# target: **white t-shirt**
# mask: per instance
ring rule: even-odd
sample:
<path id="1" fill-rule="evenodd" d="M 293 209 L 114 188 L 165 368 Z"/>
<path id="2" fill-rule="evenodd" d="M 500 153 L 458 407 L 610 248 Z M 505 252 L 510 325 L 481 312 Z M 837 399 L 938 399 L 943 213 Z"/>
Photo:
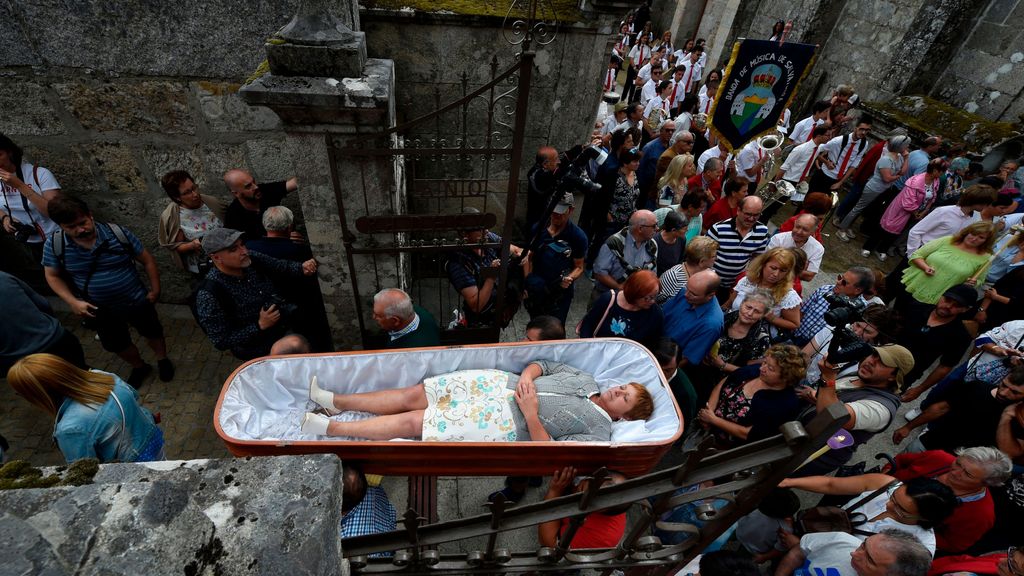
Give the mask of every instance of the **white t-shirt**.
<path id="1" fill-rule="evenodd" d="M 794 576 L 858 576 L 851 564 L 851 555 L 862 543 L 861 539 L 853 535 L 842 532 L 826 532 L 805 534 L 800 540 L 800 547 L 806 559 L 803 565 L 794 572 Z"/>
<path id="2" fill-rule="evenodd" d="M 856 420 L 853 430 L 863 430 L 875 433 L 882 431 L 888 426 L 891 420 L 890 411 L 880 402 L 868 399 L 860 399 L 846 404 L 853 412 Z M 857 388 L 852 384 L 857 378 L 856 370 L 852 375 L 836 379 L 836 392 Z"/>
<path id="3" fill-rule="evenodd" d="M 908 533 L 916 537 L 930 552 L 934 556 L 936 548 L 936 542 L 934 531 L 930 529 L 925 529 L 917 525 L 910 525 L 901 523 L 891 518 L 886 518 L 876 521 L 872 521 L 859 525 L 858 529 L 868 532 L 877 533 L 889 528 Z M 853 510 L 848 507 L 874 492 L 876 490 L 868 490 L 852 498 L 844 509 L 863 513 L 869 520 L 885 512 L 887 503 L 895 491 L 900 487 L 902 483 L 895 483 L 884 492 Z M 859 536 L 860 540 L 866 539 L 866 536 Z"/>
<path id="4" fill-rule="evenodd" d="M 641 103 L 645 105 L 652 99 L 657 95 L 657 84 L 652 80 L 648 80 L 644 85 L 641 92 Z"/>
<path id="5" fill-rule="evenodd" d="M 686 89 L 686 92 L 691 92 L 697 87 L 701 80 L 702 68 L 700 62 L 694 63 L 688 59 L 682 63 L 684 69 L 681 81 Z"/>
<path id="6" fill-rule="evenodd" d="M 748 295 L 759 288 L 747 279 L 749 278 L 745 276 L 734 285 L 737 295 L 732 304 L 731 310 L 738 310 Z M 771 310 L 777 317 L 783 310 L 787 310 L 800 307 L 802 303 L 800 296 L 791 288 L 780 302 L 776 303 Z"/>
<path id="7" fill-rule="evenodd" d="M 179 210 L 180 228 L 188 241 L 203 237 L 209 231 L 216 228 L 222 227 L 222 223 L 207 205 L 203 204 L 199 209 L 189 209 L 182 206 Z M 188 270 L 192 272 L 198 272 L 200 258 L 205 259 L 206 255 L 201 251 L 196 252 L 190 252 L 184 262 Z"/>
<path id="8" fill-rule="evenodd" d="M 751 170 L 756 163 L 766 154 L 757 143 L 757 141 L 753 141 L 745 146 L 736 156 L 736 176 L 752 183 L 756 181 L 758 177 L 756 173 L 752 176 L 747 174 L 747 170 Z"/>
<path id="9" fill-rule="evenodd" d="M 819 271 L 821 262 L 825 252 L 823 245 L 811 235 L 802 248 L 807 255 L 808 259 L 808 271 L 816 273 Z M 777 233 L 769 239 L 768 249 L 777 247 L 788 248 L 795 248 L 796 245 L 792 238 L 792 232 Z"/>
<path id="10" fill-rule="evenodd" d="M 846 136 L 847 144 L 843 149 L 843 136 L 836 136 L 821 146 L 819 153 L 826 153 L 829 159 L 835 164 L 835 168 L 831 169 L 826 165 L 822 164 L 822 172 L 831 179 L 838 179 L 840 169 L 844 168 L 843 176 L 848 174 L 859 165 L 863 156 L 872 146 L 864 139 L 854 140 L 852 135 Z M 846 162 L 845 168 L 842 164 Z"/>
<path id="11" fill-rule="evenodd" d="M 798 121 L 794 127 L 790 137 L 796 143 L 804 142 L 808 140 L 812 129 L 823 122 L 825 120 L 815 120 L 813 116 L 811 116 Z"/>
<path id="12" fill-rule="evenodd" d="M 30 225 L 34 222 L 39 225 L 47 236 L 59 229 L 58 225 L 49 218 L 41 213 L 36 206 L 22 196 L 20 192 L 12 186 L 5 182 L 0 182 L 0 193 L 3 197 L 0 201 L 0 208 L 6 212 L 19 222 Z M 51 172 L 43 167 L 39 167 L 34 170 L 32 164 L 26 162 L 21 165 L 22 180 L 36 192 L 40 194 L 48 190 L 59 190 L 60 186 Z M 37 233 L 28 238 L 28 243 L 40 243 L 46 241 Z M 24 210 L 27 203 L 28 211 Z"/>

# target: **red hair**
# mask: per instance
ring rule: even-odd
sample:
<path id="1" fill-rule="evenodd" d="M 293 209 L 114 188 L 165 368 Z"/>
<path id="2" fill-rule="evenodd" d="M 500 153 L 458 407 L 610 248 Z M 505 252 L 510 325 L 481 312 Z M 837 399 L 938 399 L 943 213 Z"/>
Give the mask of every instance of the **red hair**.
<path id="1" fill-rule="evenodd" d="M 630 275 L 623 286 L 623 292 L 624 296 L 629 303 L 634 304 L 652 292 L 659 290 L 660 285 L 657 276 L 653 271 L 647 270 L 640 270 Z"/>

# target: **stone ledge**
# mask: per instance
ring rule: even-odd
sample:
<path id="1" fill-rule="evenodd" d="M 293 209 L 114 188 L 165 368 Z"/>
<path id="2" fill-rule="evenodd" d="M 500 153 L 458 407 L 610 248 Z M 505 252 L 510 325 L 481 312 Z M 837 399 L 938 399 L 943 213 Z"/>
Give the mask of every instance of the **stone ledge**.
<path id="1" fill-rule="evenodd" d="M 334 455 L 296 456 L 100 465 L 92 485 L 0 491 L 0 539 L 5 549 L 5 574 L 216 574 L 227 576 L 246 574 L 280 574 L 319 575 L 338 574 L 342 569 L 339 530 L 341 511 L 341 461 Z"/>

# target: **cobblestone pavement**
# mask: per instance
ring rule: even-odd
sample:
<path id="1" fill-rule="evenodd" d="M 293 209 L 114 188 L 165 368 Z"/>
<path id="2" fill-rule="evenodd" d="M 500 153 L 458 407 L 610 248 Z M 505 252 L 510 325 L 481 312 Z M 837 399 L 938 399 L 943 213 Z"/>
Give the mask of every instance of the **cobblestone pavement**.
<path id="1" fill-rule="evenodd" d="M 177 367 L 175 379 L 167 383 L 161 382 L 154 372 L 139 389 L 144 405 L 153 411 L 161 414 L 168 459 L 231 457 L 213 427 L 213 413 L 221 388 L 227 376 L 241 363 L 228 353 L 217 351 L 195 323 L 187 306 L 162 305 L 158 308 L 168 342 L 169 356 Z M 0 431 L 11 444 L 9 458 L 26 460 L 35 465 L 54 465 L 65 463 L 63 457 L 52 439 L 54 423 L 49 416 L 15 395 L 5 381 L 0 388 Z M 57 313 L 65 328 L 72 330 L 82 343 L 88 362 L 95 368 L 116 373 L 125 379 L 131 370 L 120 358 L 102 349 L 93 332 L 85 329 L 73 315 L 66 311 Z M 143 339 L 137 337 L 136 341 L 145 359 L 155 365 L 152 353 L 146 346 Z"/>

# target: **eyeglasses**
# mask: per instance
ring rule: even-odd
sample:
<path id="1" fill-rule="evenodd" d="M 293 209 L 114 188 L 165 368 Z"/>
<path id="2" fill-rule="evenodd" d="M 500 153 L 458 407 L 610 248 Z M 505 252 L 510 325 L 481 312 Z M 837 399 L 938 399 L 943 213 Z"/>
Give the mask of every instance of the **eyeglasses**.
<path id="1" fill-rule="evenodd" d="M 641 228 L 649 228 L 653 229 L 658 227 L 656 223 L 654 224 L 639 224 L 638 227 Z"/>
<path id="2" fill-rule="evenodd" d="M 749 218 L 757 218 L 761 216 L 761 212 L 752 213 L 744 212 L 746 211 L 740 213 L 743 215 Z"/>
<path id="3" fill-rule="evenodd" d="M 896 498 L 895 492 L 891 499 L 894 506 L 893 513 L 902 519 L 907 520 L 913 520 L 918 519 L 918 516 L 909 512 Z"/>
<path id="4" fill-rule="evenodd" d="M 654 294 L 642 297 L 641 300 L 647 302 L 655 302 L 658 294 L 656 293 Z"/>
<path id="5" fill-rule="evenodd" d="M 1024 571 L 1022 571 L 1020 566 L 1018 566 L 1014 558 L 1015 554 L 1018 550 L 1018 547 L 1012 546 L 1007 549 L 1007 566 L 1010 572 L 1018 576 L 1024 576 Z"/>
<path id="6" fill-rule="evenodd" d="M 846 280 L 844 275 L 840 273 L 837 277 L 837 284 L 841 286 L 848 286 L 850 283 Z"/>

